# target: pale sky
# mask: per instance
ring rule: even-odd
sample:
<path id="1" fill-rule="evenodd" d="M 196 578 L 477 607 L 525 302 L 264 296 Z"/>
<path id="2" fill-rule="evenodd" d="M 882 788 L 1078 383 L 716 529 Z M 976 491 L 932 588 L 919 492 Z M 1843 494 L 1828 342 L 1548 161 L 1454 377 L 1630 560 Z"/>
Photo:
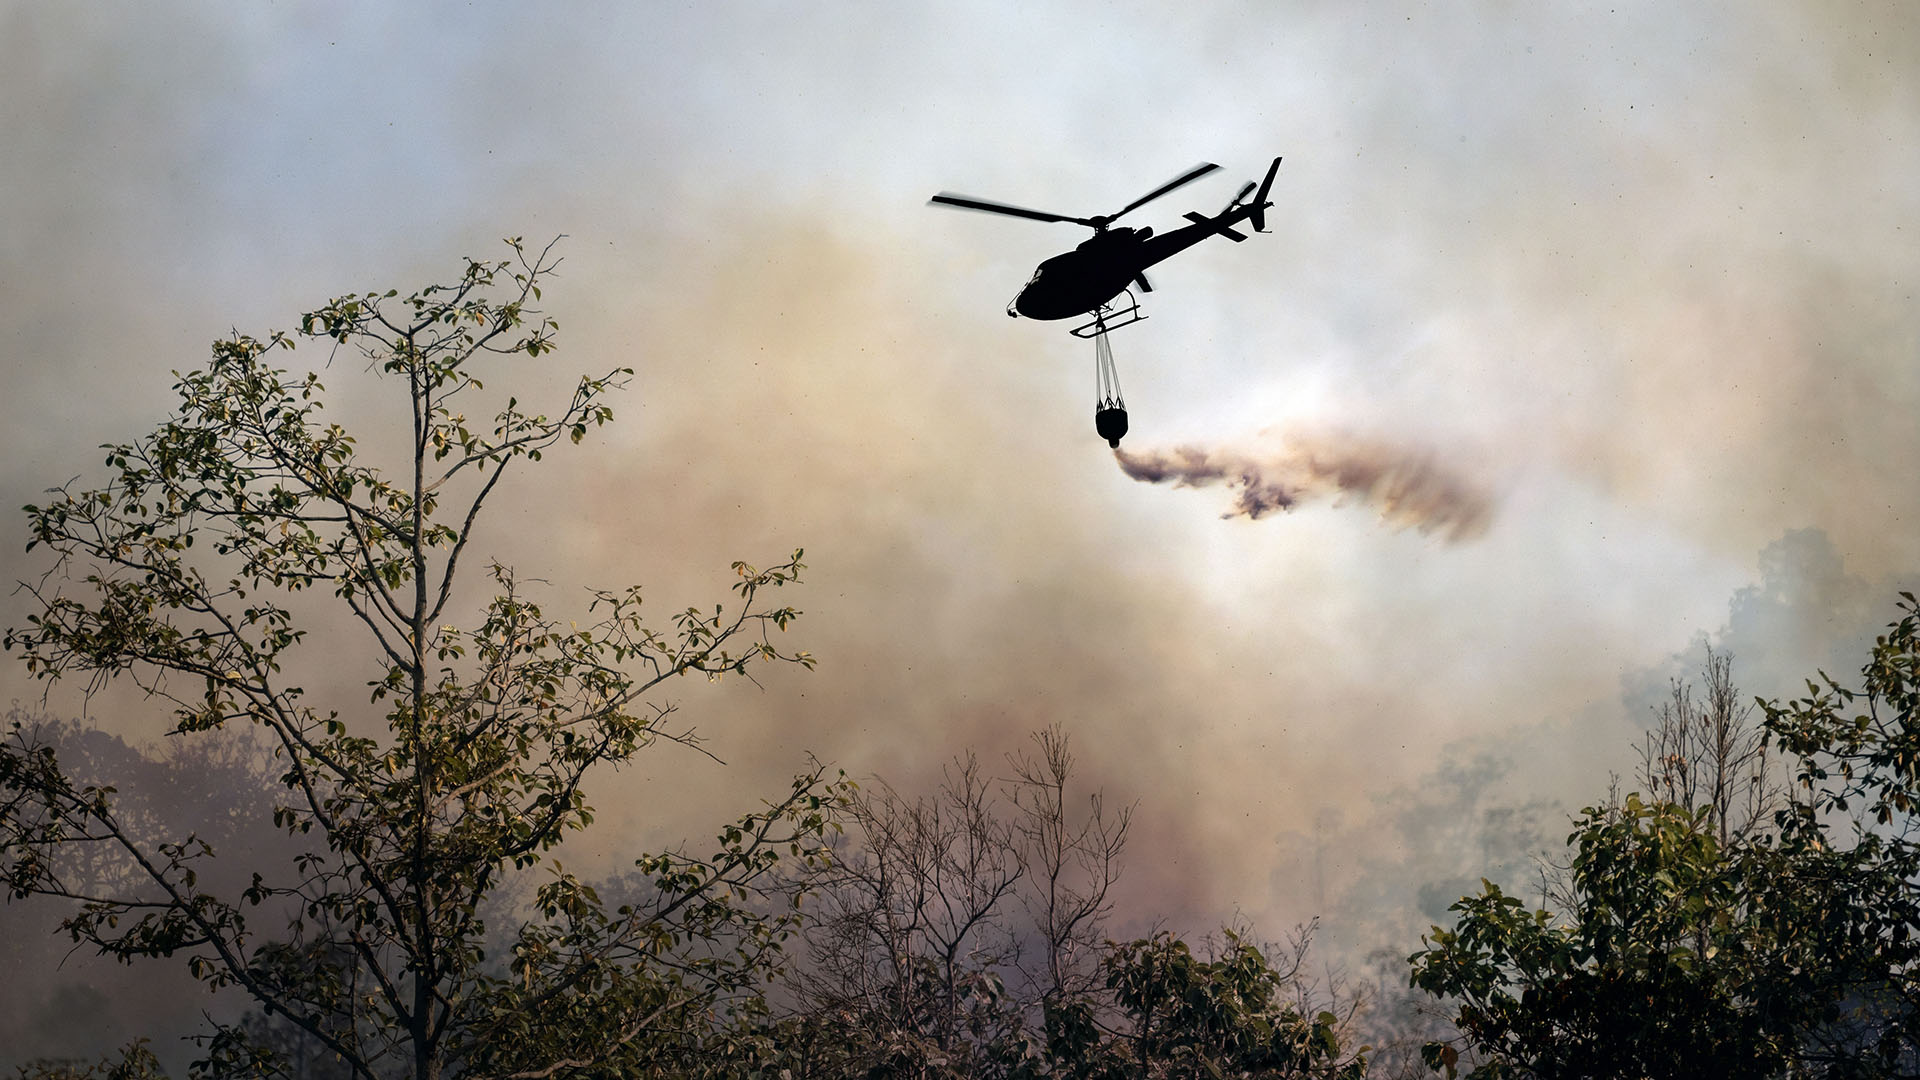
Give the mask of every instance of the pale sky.
<path id="1" fill-rule="evenodd" d="M 1703 634 L 1754 658 L 1747 686 L 1781 693 L 1893 613 L 1891 584 L 1920 575 L 1920 9 L 1906 3 L 618 4 L 54 4 L 0 3 L 0 346 L 5 352 L 0 502 L 15 507 L 68 477 L 100 478 L 98 443 L 137 437 L 164 418 L 172 370 L 201 365 L 215 336 L 286 328 L 334 294 L 442 281 L 510 235 L 568 239 L 545 306 L 563 327 L 550 367 L 500 375 L 537 391 L 621 363 L 638 369 L 613 426 L 504 490 L 480 547 L 551 585 L 550 612 L 577 602 L 580 586 L 646 583 L 666 613 L 725 590 L 728 562 L 808 549 L 797 642 L 820 657 L 819 671 L 674 694 L 728 767 L 668 749 L 595 791 L 609 853 L 707 835 L 815 755 L 907 787 L 967 746 L 992 761 L 1052 721 L 1076 739 L 1089 782 L 1141 807 L 1124 917 L 1209 923 L 1239 910 L 1277 933 L 1363 879 L 1392 905 L 1409 834 L 1393 825 L 1478 752 L 1507 758 L 1504 801 L 1598 799 L 1645 717 L 1636 695 Z M 1136 451 L 1191 445 L 1259 453 L 1291 435 L 1387 442 L 1491 493 L 1492 524 L 1461 542 L 1395 527 L 1364 501 L 1325 501 L 1256 521 L 1222 519 L 1227 492 L 1154 487 L 1126 478 L 1092 428 L 1092 345 L 1002 311 L 1039 261 L 1082 240 L 1081 228 L 927 207 L 942 189 L 1075 215 L 1110 212 L 1199 160 L 1224 168 L 1128 218 L 1165 231 L 1187 210 L 1214 211 L 1281 154 L 1267 236 L 1204 243 L 1154 270 L 1147 321 L 1113 335 Z M 344 422 L 378 426 L 377 388 L 351 363 L 327 371 Z M 0 562 L 9 581 L 42 573 L 17 516 Z M 153 733 L 161 718 L 121 701 L 88 711 L 113 730 Z M 1340 832 L 1336 868 L 1301 866 L 1302 836 Z M 59 687 L 48 707 L 78 714 L 78 690 Z M 10 663 L 7 697 L 40 694 Z M 371 668 L 334 688 L 355 704 Z"/>

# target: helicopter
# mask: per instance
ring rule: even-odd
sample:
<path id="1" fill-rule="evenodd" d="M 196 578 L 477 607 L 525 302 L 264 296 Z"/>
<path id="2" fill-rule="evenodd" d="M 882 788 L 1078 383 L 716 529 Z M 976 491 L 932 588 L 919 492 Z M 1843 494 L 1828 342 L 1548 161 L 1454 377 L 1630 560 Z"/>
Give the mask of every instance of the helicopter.
<path id="1" fill-rule="evenodd" d="M 1211 218 L 1194 211 L 1183 215 L 1191 224 L 1157 237 L 1151 228 L 1112 227 L 1114 220 L 1221 167 L 1212 163 L 1200 164 L 1111 214 L 1088 217 L 1073 217 L 945 192 L 932 196 L 930 203 L 1049 222 L 1069 222 L 1092 228 L 1095 233 L 1072 250 L 1045 260 L 1006 310 L 1009 316 L 1051 321 L 1093 314 L 1094 320 L 1069 332 L 1079 337 L 1103 336 L 1107 331 L 1143 319 L 1129 286 L 1138 285 L 1143 292 L 1153 292 L 1144 270 L 1213 235 L 1223 235 L 1237 243 L 1248 238 L 1233 226 L 1248 220 L 1256 232 L 1266 232 L 1264 212 L 1273 205 L 1267 197 L 1282 159 L 1276 156 L 1260 184 L 1249 181 L 1223 211 Z M 1124 293 L 1129 297 L 1125 307 L 1113 302 Z"/>

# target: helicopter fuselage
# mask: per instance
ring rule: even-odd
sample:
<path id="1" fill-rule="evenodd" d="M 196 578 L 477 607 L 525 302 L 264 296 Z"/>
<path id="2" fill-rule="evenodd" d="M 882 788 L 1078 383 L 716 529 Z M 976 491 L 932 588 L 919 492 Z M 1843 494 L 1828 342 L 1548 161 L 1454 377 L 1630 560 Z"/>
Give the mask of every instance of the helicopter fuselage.
<path id="1" fill-rule="evenodd" d="M 1007 310 L 1009 315 L 1042 320 L 1057 320 L 1092 314 L 1137 282 L 1150 291 L 1143 277 L 1144 270 L 1213 235 L 1224 235 L 1238 242 L 1246 237 L 1232 228 L 1271 204 L 1257 203 L 1232 207 L 1211 218 L 1194 212 L 1186 216 L 1193 224 L 1156 236 L 1151 228 L 1112 228 L 1099 231 L 1073 250 L 1045 260 Z"/>

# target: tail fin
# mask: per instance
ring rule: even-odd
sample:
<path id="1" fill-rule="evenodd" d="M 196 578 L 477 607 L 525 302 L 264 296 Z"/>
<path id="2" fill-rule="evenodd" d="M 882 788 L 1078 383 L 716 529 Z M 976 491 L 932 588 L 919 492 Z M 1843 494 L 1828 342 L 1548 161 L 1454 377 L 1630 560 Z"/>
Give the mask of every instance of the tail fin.
<path id="1" fill-rule="evenodd" d="M 1260 185 L 1251 208 L 1250 219 L 1255 231 L 1265 232 L 1264 210 L 1272 205 L 1267 199 L 1282 159 L 1281 157 L 1275 157 L 1263 181 Z"/>

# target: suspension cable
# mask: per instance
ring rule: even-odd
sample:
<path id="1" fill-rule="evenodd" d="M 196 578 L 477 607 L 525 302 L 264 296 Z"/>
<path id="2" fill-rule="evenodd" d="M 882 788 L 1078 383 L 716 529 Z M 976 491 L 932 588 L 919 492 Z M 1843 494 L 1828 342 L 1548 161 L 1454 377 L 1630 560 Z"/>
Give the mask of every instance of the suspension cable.
<path id="1" fill-rule="evenodd" d="M 1103 319 L 1095 337 L 1096 365 L 1096 409 L 1125 408 L 1111 349 L 1104 324 Z"/>

